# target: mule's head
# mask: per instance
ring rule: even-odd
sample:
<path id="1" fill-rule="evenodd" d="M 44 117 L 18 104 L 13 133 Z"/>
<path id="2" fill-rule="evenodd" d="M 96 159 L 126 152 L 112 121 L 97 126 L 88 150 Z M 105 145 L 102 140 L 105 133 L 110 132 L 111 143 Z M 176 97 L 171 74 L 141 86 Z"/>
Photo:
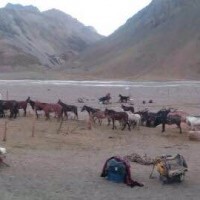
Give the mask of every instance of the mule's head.
<path id="1" fill-rule="evenodd" d="M 169 114 L 170 110 L 171 109 L 167 109 L 165 108 L 163 109 L 162 109 L 156 113 L 156 117 L 154 122 L 154 126 L 157 126 L 162 123 L 166 123 L 167 119 L 167 115 Z"/>
<path id="2" fill-rule="evenodd" d="M 111 96 L 110 93 L 107 93 L 106 96 L 109 97 Z"/>
<path id="3" fill-rule="evenodd" d="M 109 110 L 106 108 L 105 107 L 104 113 L 105 115 L 109 114 Z"/>
<path id="4" fill-rule="evenodd" d="M 171 110 L 169 109 L 164 108 L 162 109 L 156 113 L 158 114 L 156 115 L 163 117 L 167 117 L 167 116 Z"/>
<path id="5" fill-rule="evenodd" d="M 81 110 L 81 112 L 88 110 L 87 109 L 86 105 L 84 105 Z"/>
<path id="6" fill-rule="evenodd" d="M 33 110 L 34 110 L 35 106 L 35 102 L 30 99 L 28 99 L 30 100 L 26 102 L 29 103 Z"/>
<path id="7" fill-rule="evenodd" d="M 29 96 L 26 100 L 27 104 L 28 103 L 30 102 L 30 98 Z"/>
<path id="8" fill-rule="evenodd" d="M 160 116 L 156 116 L 156 118 L 155 119 L 151 119 L 150 122 L 150 124 L 154 126 L 155 127 L 159 125 L 163 122 L 163 118 Z"/>

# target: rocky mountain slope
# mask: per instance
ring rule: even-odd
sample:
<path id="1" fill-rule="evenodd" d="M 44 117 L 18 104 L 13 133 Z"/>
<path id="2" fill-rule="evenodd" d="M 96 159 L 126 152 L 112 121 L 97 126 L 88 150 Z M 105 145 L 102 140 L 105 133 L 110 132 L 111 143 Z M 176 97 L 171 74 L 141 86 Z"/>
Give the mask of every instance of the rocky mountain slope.
<path id="1" fill-rule="evenodd" d="M 94 43 L 103 38 L 103 37 L 96 32 L 92 27 L 88 27 L 84 25 L 77 20 L 66 14 L 58 10 L 53 9 L 41 13 L 36 7 L 30 6 L 25 6 L 10 4 L 5 7 L 0 9 L 0 72 L 16 72 L 25 70 L 36 71 L 40 69 L 55 69 L 60 68 L 60 66 L 66 65 L 71 59 L 93 43 Z"/>
<path id="2" fill-rule="evenodd" d="M 200 58 L 199 54 L 200 50 L 200 0 L 153 0 L 150 4 L 131 18 L 121 27 L 111 35 L 92 47 L 83 52 L 76 62 L 72 64 L 75 73 L 81 71 L 86 74 L 90 74 L 102 78 L 124 78 L 138 80 L 163 80 L 200 79 Z"/>
<path id="3" fill-rule="evenodd" d="M 200 0 L 153 0 L 150 4 L 127 21 L 124 25 L 120 27 L 110 36 L 105 38 L 95 32 L 93 28 L 85 26 L 70 16 L 60 11 L 54 9 L 45 12 L 41 12 L 36 8 L 32 6 L 25 6 L 8 4 L 5 8 L 0 9 L 0 72 L 12 72 L 12 74 L 28 71 L 35 73 L 35 77 L 42 77 L 37 75 L 41 69 L 48 74 L 46 78 L 50 77 L 49 73 L 55 74 L 60 72 L 63 78 L 85 78 L 147 80 L 200 80 L 200 58 L 199 54 L 200 50 Z"/>

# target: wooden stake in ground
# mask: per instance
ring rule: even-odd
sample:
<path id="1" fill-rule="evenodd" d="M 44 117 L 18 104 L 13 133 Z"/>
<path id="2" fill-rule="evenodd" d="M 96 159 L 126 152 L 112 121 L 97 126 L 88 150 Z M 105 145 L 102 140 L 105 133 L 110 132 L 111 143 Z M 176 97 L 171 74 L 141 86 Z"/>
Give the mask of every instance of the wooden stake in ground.
<path id="1" fill-rule="evenodd" d="M 6 92 L 6 100 L 8 100 L 9 99 L 8 94 L 8 89 Z"/>
<path id="2" fill-rule="evenodd" d="M 7 126 L 8 122 L 6 118 L 4 129 L 4 133 L 2 141 L 5 141 L 3 142 L 7 141 Z"/>
<path id="3" fill-rule="evenodd" d="M 32 137 L 36 136 L 35 135 L 35 124 L 36 118 L 36 114 L 34 114 L 32 124 Z"/>
<path id="4" fill-rule="evenodd" d="M 149 176 L 150 179 L 154 178 L 153 177 L 153 173 L 155 168 L 155 164 L 154 164 L 151 172 Z"/>
<path id="5" fill-rule="evenodd" d="M 87 127 L 89 131 L 90 130 L 92 129 L 92 119 L 91 115 L 89 115 L 89 119 L 87 123 Z"/>

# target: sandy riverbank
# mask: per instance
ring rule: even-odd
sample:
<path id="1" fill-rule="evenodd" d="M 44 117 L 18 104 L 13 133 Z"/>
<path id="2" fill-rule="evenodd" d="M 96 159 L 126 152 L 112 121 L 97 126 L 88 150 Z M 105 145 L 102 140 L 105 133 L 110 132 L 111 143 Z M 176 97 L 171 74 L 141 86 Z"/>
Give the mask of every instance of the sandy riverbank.
<path id="1" fill-rule="evenodd" d="M 91 131 L 87 129 L 87 113 L 80 113 L 80 109 L 84 105 L 77 102 L 77 98 L 87 98 L 86 104 L 104 109 L 106 107 L 98 103 L 97 99 L 110 91 L 112 98 L 112 104 L 108 106 L 117 109 L 121 106 L 117 103 L 119 94 L 128 95 L 130 94 L 136 109 L 147 107 L 151 110 L 157 110 L 165 106 L 176 107 L 192 114 L 200 114 L 200 88 L 191 86 L 183 87 L 130 87 L 128 91 L 125 87 L 115 87 L 109 86 L 105 87 L 60 85 L 17 85 L 8 84 L 4 85 L 0 85 L 0 91 L 5 99 L 8 92 L 9 99 L 25 100 L 29 96 L 35 100 L 51 102 L 57 102 L 58 99 L 62 99 L 66 103 L 78 105 L 79 111 L 80 117 L 79 121 L 65 121 L 59 134 L 56 133 L 59 125 L 53 118 L 51 121 L 45 121 L 43 117 L 36 121 L 35 138 L 31 138 L 32 124 L 33 120 L 32 111 L 28 112 L 28 117 L 20 117 L 15 120 L 8 121 L 7 143 L 1 141 L 0 144 L 8 149 L 7 161 L 12 167 L 0 169 L 0 195 L 3 200 L 60 200 L 64 199 L 75 200 L 79 199 L 83 200 L 99 200 L 106 199 L 110 200 L 123 199 L 152 199 L 183 200 L 190 199 L 199 200 L 200 170 L 199 142 L 188 140 L 187 128 L 183 123 L 183 134 L 181 135 L 176 127 L 172 126 L 167 126 L 167 130 L 163 135 L 161 132 L 161 127 L 153 128 L 141 127 L 141 130 L 123 131 L 118 129 L 114 131 L 109 127 L 106 126 L 106 122 L 101 126 L 97 125 L 93 126 Z M 155 179 L 149 179 L 149 175 L 151 171 L 151 166 L 143 166 L 133 163 L 131 170 L 133 178 L 140 182 L 144 183 L 145 186 L 141 188 L 130 188 L 123 184 L 118 184 L 107 181 L 99 177 L 104 163 L 106 159 L 114 155 L 119 155 L 123 156 L 132 153 L 147 154 L 148 156 L 153 157 L 163 154 L 181 153 L 186 159 L 189 166 L 189 170 L 184 181 L 180 184 L 162 185 L 158 179 L 158 174 L 155 173 Z M 0 119 L 0 127 L 1 138 L 4 128 L 4 119 Z M 143 105 L 141 101 L 153 99 L 154 103 Z"/>

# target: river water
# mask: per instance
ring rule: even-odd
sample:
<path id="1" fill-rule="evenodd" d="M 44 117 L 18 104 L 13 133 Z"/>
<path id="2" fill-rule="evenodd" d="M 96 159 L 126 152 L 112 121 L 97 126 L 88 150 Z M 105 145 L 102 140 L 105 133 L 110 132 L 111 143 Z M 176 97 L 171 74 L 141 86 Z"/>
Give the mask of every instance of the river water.
<path id="1" fill-rule="evenodd" d="M 17 85 L 15 86 L 24 85 L 36 85 L 40 86 L 45 85 L 64 85 L 79 86 L 104 87 L 151 87 L 182 87 L 186 86 L 193 87 L 200 87 L 200 81 L 165 81 L 161 82 L 153 81 L 140 82 L 124 81 L 86 81 L 76 80 L 78 81 L 70 80 L 0 80 L 0 86 L 5 85 L 3 86 L 10 85 Z"/>
<path id="2" fill-rule="evenodd" d="M 119 99 L 119 94 L 131 97 L 132 101 L 135 105 L 141 105 L 141 102 L 145 100 L 147 103 L 151 98 L 158 107 L 174 105 L 178 107 L 192 106 L 196 109 L 199 109 L 200 105 L 200 81 L 185 81 L 147 82 L 118 81 L 90 81 L 58 80 L 0 80 L 0 92 L 3 99 L 8 99 L 25 100 L 29 95 L 32 99 L 36 100 L 48 102 L 57 102 L 58 98 L 65 102 L 73 104 L 76 103 L 78 98 L 83 98 L 88 99 L 87 104 L 90 105 L 97 104 L 98 98 L 104 96 L 107 92 L 111 93 L 112 102 L 117 102 Z"/>

